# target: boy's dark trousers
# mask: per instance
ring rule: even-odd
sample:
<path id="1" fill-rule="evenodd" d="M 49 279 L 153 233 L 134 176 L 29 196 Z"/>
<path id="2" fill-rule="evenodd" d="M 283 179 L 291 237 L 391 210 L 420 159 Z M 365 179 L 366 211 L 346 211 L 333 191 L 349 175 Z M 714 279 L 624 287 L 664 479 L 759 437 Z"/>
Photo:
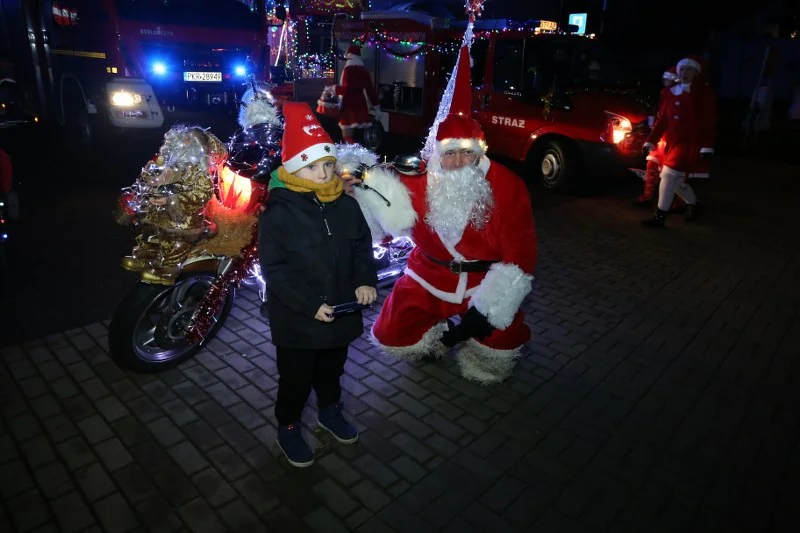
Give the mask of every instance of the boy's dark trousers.
<path id="1" fill-rule="evenodd" d="M 338 348 L 315 350 L 292 349 L 283 347 L 276 347 L 277 357 L 277 367 L 279 374 L 279 386 L 275 410 L 275 415 L 279 425 L 284 426 L 298 422 L 312 388 L 316 391 L 318 406 L 327 406 L 339 402 L 341 393 L 340 378 L 343 373 L 348 350 L 348 346 Z"/>

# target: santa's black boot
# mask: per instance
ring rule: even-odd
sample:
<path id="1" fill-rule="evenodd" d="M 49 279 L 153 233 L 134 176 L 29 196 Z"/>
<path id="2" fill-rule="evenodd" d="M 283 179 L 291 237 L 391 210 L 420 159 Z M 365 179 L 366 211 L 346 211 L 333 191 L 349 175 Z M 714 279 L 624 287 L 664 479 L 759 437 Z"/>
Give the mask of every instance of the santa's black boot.
<path id="1" fill-rule="evenodd" d="M 665 220 L 667 215 L 667 211 L 656 209 L 654 216 L 648 219 L 641 221 L 642 225 L 648 227 L 659 228 L 663 228 L 665 224 Z"/>
<path id="2" fill-rule="evenodd" d="M 697 219 L 697 217 L 702 213 L 702 208 L 697 204 L 687 204 L 685 211 L 685 218 L 686 222 L 691 222 Z"/>

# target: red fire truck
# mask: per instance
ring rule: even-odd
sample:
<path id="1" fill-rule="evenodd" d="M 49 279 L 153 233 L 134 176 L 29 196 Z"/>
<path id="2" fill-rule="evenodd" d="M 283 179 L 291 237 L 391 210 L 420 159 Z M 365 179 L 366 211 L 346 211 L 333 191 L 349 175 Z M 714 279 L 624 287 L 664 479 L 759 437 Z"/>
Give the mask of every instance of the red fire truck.
<path id="1" fill-rule="evenodd" d="M 42 116 L 66 126 L 72 136 L 87 140 L 95 127 L 107 125 L 122 129 L 162 127 L 165 111 L 192 106 L 233 108 L 249 73 L 261 80 L 268 76 L 269 51 L 266 42 L 266 18 L 263 2 L 255 2 L 253 10 L 239 0 L 1 0 L 8 41 L 19 44 L 15 60 L 19 71 L 27 70 L 38 95 Z"/>
<path id="2" fill-rule="evenodd" d="M 515 26 L 508 20 L 479 20 L 475 27 L 475 39 L 471 49 L 473 61 L 473 110 L 486 135 L 490 155 L 507 157 L 525 163 L 531 178 L 539 179 L 547 189 L 564 189 L 573 185 L 583 176 L 625 169 L 640 162 L 643 139 L 649 131 L 647 107 L 621 86 L 625 76 L 619 64 L 596 39 L 562 32 L 544 21 L 528 27 Z M 405 11 L 365 11 L 358 20 L 338 20 L 335 29 L 336 48 L 340 56 L 354 40 L 365 43 L 362 56 L 381 97 L 380 119 L 384 129 L 391 133 L 425 137 L 435 116 L 449 75 L 452 70 L 466 25 L 421 13 Z M 338 61 L 337 72 L 341 72 L 344 62 Z"/>

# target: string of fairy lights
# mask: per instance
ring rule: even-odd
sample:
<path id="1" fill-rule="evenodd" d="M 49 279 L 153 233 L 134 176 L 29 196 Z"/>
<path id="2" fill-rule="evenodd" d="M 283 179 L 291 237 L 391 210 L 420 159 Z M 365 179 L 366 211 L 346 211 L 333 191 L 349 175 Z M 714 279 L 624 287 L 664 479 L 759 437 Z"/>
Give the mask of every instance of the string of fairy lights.
<path id="1" fill-rule="evenodd" d="M 457 55 L 461 42 L 459 38 L 435 43 L 413 39 L 405 39 L 390 35 L 382 31 L 374 30 L 368 33 L 358 36 L 351 42 L 369 48 L 380 48 L 390 57 L 400 62 L 415 61 L 423 57 L 427 53 L 433 52 L 443 55 Z M 337 55 L 336 51 L 324 52 L 301 52 L 299 48 L 301 40 L 308 43 L 310 39 L 307 20 L 301 19 L 293 19 L 289 24 L 288 34 L 292 37 L 292 50 L 291 54 L 300 68 L 311 68 L 317 65 L 324 70 L 333 69 Z M 475 31 L 475 40 L 487 40 L 494 34 L 522 30 L 534 32 L 534 27 L 526 28 L 519 26 L 512 26 L 501 29 Z M 340 51 L 338 59 L 343 59 Z M 299 32 L 302 37 L 296 38 Z"/>
<path id="2" fill-rule="evenodd" d="M 314 13 L 310 15 L 290 13 L 284 22 L 276 18 L 276 9 L 289 3 L 288 0 L 267 0 L 267 9 L 271 19 L 280 24 L 272 28 L 272 32 L 280 32 L 275 61 L 276 66 L 282 60 L 300 71 L 302 77 L 318 75 L 323 72 L 333 72 L 336 59 L 343 60 L 343 50 L 332 50 L 324 52 L 310 50 L 313 37 L 312 26 L 321 22 L 320 17 L 328 23 L 333 16 L 344 11 L 351 10 L 369 9 L 369 0 L 300 0 L 291 4 L 296 13 Z M 461 39 L 455 37 L 450 40 L 439 42 L 429 42 L 422 40 L 405 38 L 385 32 L 377 24 L 372 24 L 365 33 L 354 38 L 351 42 L 369 48 L 381 49 L 385 54 L 399 62 L 418 61 L 428 53 L 456 56 L 461 45 Z M 484 30 L 475 30 L 474 40 L 487 40 L 494 34 L 515 31 L 537 32 L 541 29 L 533 22 L 519 22 L 507 20 L 504 27 Z M 351 16 L 351 20 L 357 20 Z"/>

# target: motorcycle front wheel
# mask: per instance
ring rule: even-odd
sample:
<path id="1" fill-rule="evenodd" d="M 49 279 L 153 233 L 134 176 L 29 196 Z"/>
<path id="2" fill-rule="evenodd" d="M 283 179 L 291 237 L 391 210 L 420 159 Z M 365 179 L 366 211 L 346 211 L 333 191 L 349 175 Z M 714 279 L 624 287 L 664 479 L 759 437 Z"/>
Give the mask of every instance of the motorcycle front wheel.
<path id="1" fill-rule="evenodd" d="M 139 373 L 150 373 L 168 369 L 192 357 L 202 346 L 189 343 L 184 332 L 195 310 L 211 286 L 216 276 L 216 272 L 193 272 L 182 276 L 171 286 L 152 285 L 140 282 L 136 284 L 122 300 L 115 311 L 109 327 L 109 341 L 110 355 L 118 365 Z M 222 307 L 213 318 L 213 324 L 204 342 L 212 339 L 224 322 L 232 307 L 236 291 L 231 288 Z"/>

